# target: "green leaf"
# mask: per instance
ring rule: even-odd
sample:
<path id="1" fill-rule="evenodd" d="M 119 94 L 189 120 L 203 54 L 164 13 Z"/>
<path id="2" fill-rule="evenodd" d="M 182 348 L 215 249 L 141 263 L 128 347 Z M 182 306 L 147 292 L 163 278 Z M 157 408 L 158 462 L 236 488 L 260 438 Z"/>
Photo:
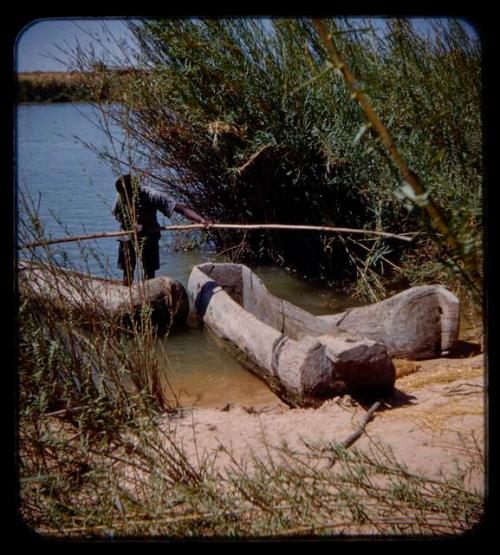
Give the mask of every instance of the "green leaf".
<path id="1" fill-rule="evenodd" d="M 432 163 L 437 164 L 443 159 L 446 153 L 446 149 L 443 148 L 443 149 L 438 150 L 434 156 L 431 161 Z"/>
<path id="2" fill-rule="evenodd" d="M 354 146 L 359 143 L 362 138 L 366 132 L 371 126 L 371 124 L 370 123 L 362 125 L 353 141 L 352 145 Z"/>
<path id="3" fill-rule="evenodd" d="M 428 199 L 430 192 L 428 191 L 421 195 L 416 195 L 414 190 L 408 183 L 404 183 L 400 188 L 395 191 L 395 196 L 404 203 L 405 208 L 411 211 L 416 207 L 424 208 L 428 203 Z"/>

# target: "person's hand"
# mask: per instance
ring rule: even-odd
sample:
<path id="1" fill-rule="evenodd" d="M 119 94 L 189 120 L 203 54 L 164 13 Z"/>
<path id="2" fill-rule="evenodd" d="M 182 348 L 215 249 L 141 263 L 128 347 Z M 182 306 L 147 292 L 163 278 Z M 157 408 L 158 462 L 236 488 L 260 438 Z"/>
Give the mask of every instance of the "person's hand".
<path id="1" fill-rule="evenodd" d="M 202 218 L 202 221 L 199 223 L 201 223 L 205 226 L 204 227 L 208 229 L 212 223 L 211 221 L 205 218 Z"/>

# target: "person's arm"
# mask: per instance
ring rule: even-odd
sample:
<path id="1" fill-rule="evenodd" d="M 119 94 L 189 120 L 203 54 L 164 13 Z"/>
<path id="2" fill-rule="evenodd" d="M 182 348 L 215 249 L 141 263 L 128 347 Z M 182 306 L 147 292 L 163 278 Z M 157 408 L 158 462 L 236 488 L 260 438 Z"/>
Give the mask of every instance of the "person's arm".
<path id="1" fill-rule="evenodd" d="M 197 223 L 200 223 L 206 226 L 210 226 L 210 221 L 203 217 L 193 210 L 181 204 L 177 203 L 176 204 L 174 211 Z"/>
<path id="2" fill-rule="evenodd" d="M 176 212 L 184 216 L 190 220 L 207 226 L 211 223 L 209 220 L 199 215 L 198 213 L 182 204 L 178 203 L 165 193 L 154 189 L 146 186 L 140 188 L 146 193 L 151 201 L 158 210 L 168 217 L 172 216 L 173 212 Z"/>

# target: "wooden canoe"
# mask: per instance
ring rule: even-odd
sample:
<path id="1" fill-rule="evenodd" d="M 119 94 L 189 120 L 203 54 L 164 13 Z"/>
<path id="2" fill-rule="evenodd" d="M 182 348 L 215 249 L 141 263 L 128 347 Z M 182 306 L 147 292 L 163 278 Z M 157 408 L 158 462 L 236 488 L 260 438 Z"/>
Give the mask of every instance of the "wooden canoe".
<path id="1" fill-rule="evenodd" d="M 182 324 L 186 320 L 189 310 L 189 302 L 185 288 L 178 282 L 168 277 L 163 276 L 141 282 L 134 283 L 131 287 L 123 286 L 120 281 L 101 278 L 78 272 L 71 271 L 52 265 L 43 265 L 21 260 L 18 266 L 18 279 L 21 298 L 40 303 L 48 301 L 52 308 L 60 312 L 71 313 L 79 323 L 93 325 L 101 319 L 118 318 L 125 324 L 129 324 L 133 320 L 137 321 L 145 307 L 150 309 L 151 321 L 158 333 L 165 333 L 170 326 Z"/>
<path id="2" fill-rule="evenodd" d="M 344 393 L 370 392 L 374 394 L 380 394 L 392 390 L 395 380 L 395 370 L 386 348 L 382 343 L 340 330 L 326 320 L 321 319 L 271 294 L 257 276 L 247 266 L 236 264 L 221 264 L 207 263 L 193 267 L 188 284 L 188 294 L 203 322 L 245 366 L 260 376 L 284 401 L 293 406 L 318 405 L 326 399 Z"/>
<path id="3" fill-rule="evenodd" d="M 384 343 L 390 356 L 412 360 L 435 358 L 446 355 L 453 351 L 458 341 L 460 317 L 460 306 L 459 299 L 444 287 L 439 285 L 413 287 L 383 301 L 366 306 L 353 308 L 338 314 L 318 317 L 323 321 L 327 322 L 339 330 L 348 331 Z"/>

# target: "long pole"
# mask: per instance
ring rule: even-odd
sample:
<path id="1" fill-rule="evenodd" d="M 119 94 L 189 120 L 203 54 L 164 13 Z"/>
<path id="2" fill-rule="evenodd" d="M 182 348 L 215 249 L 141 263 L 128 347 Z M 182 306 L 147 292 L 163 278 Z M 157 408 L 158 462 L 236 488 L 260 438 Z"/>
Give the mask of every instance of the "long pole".
<path id="1" fill-rule="evenodd" d="M 359 234 L 373 235 L 388 238 L 392 238 L 410 242 L 412 241 L 412 237 L 407 234 L 397 234 L 381 231 L 327 226 L 297 225 L 275 224 L 217 224 L 215 223 L 206 225 L 202 224 L 193 224 L 164 226 L 159 229 L 162 231 L 171 231 L 201 229 L 209 230 L 214 229 L 230 229 L 253 230 L 271 229 L 284 230 L 316 231 Z M 89 240 L 96 239 L 118 237 L 128 235 L 134 232 L 128 231 L 119 231 L 115 232 L 97 233 L 40 241 L 22 245 L 22 248 L 31 248 L 55 244 Z"/>

